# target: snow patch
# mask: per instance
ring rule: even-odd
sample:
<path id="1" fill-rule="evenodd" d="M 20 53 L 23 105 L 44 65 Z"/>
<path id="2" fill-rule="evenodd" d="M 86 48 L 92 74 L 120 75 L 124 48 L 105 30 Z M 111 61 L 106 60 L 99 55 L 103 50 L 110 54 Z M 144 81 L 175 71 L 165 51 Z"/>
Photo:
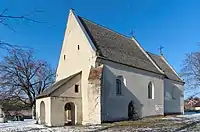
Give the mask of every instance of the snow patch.
<path id="1" fill-rule="evenodd" d="M 177 117 L 192 118 L 199 118 L 200 120 L 200 113 L 196 113 L 198 114 L 192 114 L 188 115 L 190 114 L 186 115 L 178 115 Z"/>
<path id="2" fill-rule="evenodd" d="M 7 123 L 0 123 L 0 132 L 16 132 L 14 131 L 23 132 L 53 132 L 51 131 L 56 132 L 72 132 L 89 131 L 93 131 L 97 130 L 101 128 L 101 126 L 86 126 L 88 127 L 80 126 L 81 127 L 76 126 L 72 126 L 58 127 L 51 127 L 51 128 L 43 126 L 43 125 L 36 124 L 35 125 L 36 121 L 31 119 L 30 120 L 18 121 L 10 121 Z"/>

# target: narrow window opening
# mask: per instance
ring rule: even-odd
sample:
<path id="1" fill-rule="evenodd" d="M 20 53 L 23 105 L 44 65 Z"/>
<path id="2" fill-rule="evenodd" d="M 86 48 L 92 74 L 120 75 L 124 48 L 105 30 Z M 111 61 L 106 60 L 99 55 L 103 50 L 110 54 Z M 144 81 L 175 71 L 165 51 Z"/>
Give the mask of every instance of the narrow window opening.
<path id="1" fill-rule="evenodd" d="M 174 99 L 175 101 L 176 97 L 176 93 L 175 89 L 177 88 L 173 87 L 172 90 L 172 99 Z"/>
<path id="2" fill-rule="evenodd" d="M 123 77 L 122 76 L 118 76 L 116 80 L 116 95 L 122 95 L 122 89 Z"/>
<path id="3" fill-rule="evenodd" d="M 66 55 L 64 55 L 64 61 L 66 59 Z"/>
<path id="4" fill-rule="evenodd" d="M 78 49 L 79 51 L 80 47 L 78 44 Z"/>
<path id="5" fill-rule="evenodd" d="M 152 82 L 149 82 L 148 87 L 148 98 L 150 99 L 154 99 L 154 86 Z"/>
<path id="6" fill-rule="evenodd" d="M 79 89 L 79 85 L 75 85 L 75 93 L 78 93 Z"/>
<path id="7" fill-rule="evenodd" d="M 121 81 L 122 80 L 118 79 L 116 81 L 117 88 L 116 86 L 116 93 L 117 95 L 121 95 Z"/>

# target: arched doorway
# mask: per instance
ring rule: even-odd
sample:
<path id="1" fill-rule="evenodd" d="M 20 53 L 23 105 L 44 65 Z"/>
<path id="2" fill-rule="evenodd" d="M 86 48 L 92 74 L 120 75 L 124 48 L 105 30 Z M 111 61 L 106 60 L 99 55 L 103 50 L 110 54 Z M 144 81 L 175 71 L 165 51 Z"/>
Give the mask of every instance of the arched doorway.
<path id="1" fill-rule="evenodd" d="M 74 103 L 70 102 L 71 103 L 66 103 L 65 106 L 65 124 L 68 125 L 75 125 L 75 107 Z"/>
<path id="2" fill-rule="evenodd" d="M 129 105 L 128 103 L 128 116 L 129 120 L 138 120 L 139 118 L 139 117 L 136 111 L 136 107 L 133 101 L 130 101 Z"/>
<path id="3" fill-rule="evenodd" d="M 45 104 L 43 100 L 40 104 L 40 122 L 41 124 L 45 124 Z"/>
<path id="4" fill-rule="evenodd" d="M 128 104 L 128 117 L 129 119 L 133 119 L 134 109 L 133 101 L 129 101 L 131 102 Z"/>

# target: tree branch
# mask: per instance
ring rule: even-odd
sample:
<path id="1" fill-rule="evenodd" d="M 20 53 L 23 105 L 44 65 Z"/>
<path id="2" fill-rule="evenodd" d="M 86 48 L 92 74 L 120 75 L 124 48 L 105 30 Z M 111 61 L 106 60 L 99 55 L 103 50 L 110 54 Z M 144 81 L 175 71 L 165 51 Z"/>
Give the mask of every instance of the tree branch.
<path id="1" fill-rule="evenodd" d="M 55 73 L 49 66 L 46 62 L 38 60 L 37 61 L 33 55 L 33 52 L 23 50 L 19 49 L 21 50 L 13 50 L 9 52 L 9 56 L 4 57 L 3 61 L 0 62 L 0 93 L 8 93 L 5 95 L 10 96 L 16 95 L 24 101 L 24 97 L 28 97 L 29 103 L 31 106 L 35 101 L 35 97 L 42 92 L 50 85 L 53 83 L 54 77 L 54 73 Z"/>

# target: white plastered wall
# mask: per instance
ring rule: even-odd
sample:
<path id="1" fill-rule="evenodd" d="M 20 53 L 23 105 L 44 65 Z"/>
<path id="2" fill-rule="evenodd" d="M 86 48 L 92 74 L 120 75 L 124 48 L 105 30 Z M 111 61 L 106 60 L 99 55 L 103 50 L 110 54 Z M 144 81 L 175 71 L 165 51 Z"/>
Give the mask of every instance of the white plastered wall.
<path id="1" fill-rule="evenodd" d="M 81 78 L 81 73 L 80 73 L 70 80 L 63 85 L 58 89 L 52 93 L 51 101 L 52 117 L 51 115 L 52 125 L 55 126 L 63 126 L 65 122 L 65 117 L 64 112 L 66 103 L 73 103 L 75 106 L 75 124 L 81 124 L 82 122 L 82 100 L 81 95 L 82 87 L 80 82 Z M 79 85 L 78 93 L 75 93 L 75 84 Z"/>
<path id="2" fill-rule="evenodd" d="M 56 81 L 60 80 L 80 71 L 82 71 L 81 84 L 83 89 L 82 94 L 82 102 L 83 110 L 82 108 L 83 116 L 83 120 L 82 124 L 86 124 L 90 122 L 88 118 L 88 97 L 87 93 L 88 83 L 88 79 L 89 73 L 91 66 L 95 66 L 96 54 L 94 46 L 92 46 L 92 43 L 80 22 L 77 16 L 70 10 L 68 21 L 63 43 L 58 66 L 57 71 L 56 77 Z M 78 48 L 78 44 L 79 46 L 79 51 Z M 64 54 L 65 56 L 65 61 L 64 58 Z"/>
<path id="3" fill-rule="evenodd" d="M 65 122 L 64 110 L 65 110 L 64 108 L 67 102 L 68 103 L 73 103 L 75 106 L 75 124 L 81 124 L 82 122 L 82 115 L 81 106 L 82 108 L 81 103 L 82 103 L 80 98 L 76 98 L 68 97 L 70 98 L 58 97 L 51 97 L 51 101 L 52 105 L 51 106 L 52 112 L 51 114 L 52 126 L 63 126 Z"/>
<path id="4" fill-rule="evenodd" d="M 93 124 L 101 124 L 102 120 L 101 119 L 101 98 L 102 100 L 101 95 L 102 93 L 101 92 L 102 86 L 101 88 L 102 84 L 102 74 L 103 64 L 101 67 L 95 68 L 91 68 L 91 70 L 90 75 L 88 81 L 89 79 L 88 95 L 89 107 L 88 105 L 89 119 L 92 123 Z"/>
<path id="5" fill-rule="evenodd" d="M 164 87 L 163 76 L 161 75 L 157 75 L 147 71 L 141 70 L 115 63 L 104 60 L 103 62 L 104 64 L 104 72 L 103 89 L 102 93 L 103 97 L 102 101 L 103 105 L 102 110 L 102 117 L 103 121 L 113 121 L 124 120 L 128 119 L 128 104 L 132 101 L 133 101 L 136 107 L 136 111 L 140 117 L 150 116 L 157 115 L 163 115 L 164 113 Z M 117 94 L 116 96 L 116 78 L 120 75 L 124 77 L 126 82 L 122 84 L 122 95 L 118 96 Z M 154 99 L 148 99 L 148 85 L 151 81 L 154 85 Z"/>
<path id="6" fill-rule="evenodd" d="M 45 124 L 43 125 L 52 126 L 51 121 L 51 101 L 50 97 L 46 97 L 46 98 L 37 99 L 36 102 L 36 119 L 37 119 L 39 124 L 41 124 L 40 115 L 41 117 L 40 112 L 40 105 L 42 101 L 44 102 L 45 106 Z"/>
<path id="7" fill-rule="evenodd" d="M 182 113 L 183 115 L 184 111 L 184 85 L 181 83 L 179 83 L 175 81 L 167 79 L 164 79 L 164 110 L 165 114 L 169 114 Z"/>

